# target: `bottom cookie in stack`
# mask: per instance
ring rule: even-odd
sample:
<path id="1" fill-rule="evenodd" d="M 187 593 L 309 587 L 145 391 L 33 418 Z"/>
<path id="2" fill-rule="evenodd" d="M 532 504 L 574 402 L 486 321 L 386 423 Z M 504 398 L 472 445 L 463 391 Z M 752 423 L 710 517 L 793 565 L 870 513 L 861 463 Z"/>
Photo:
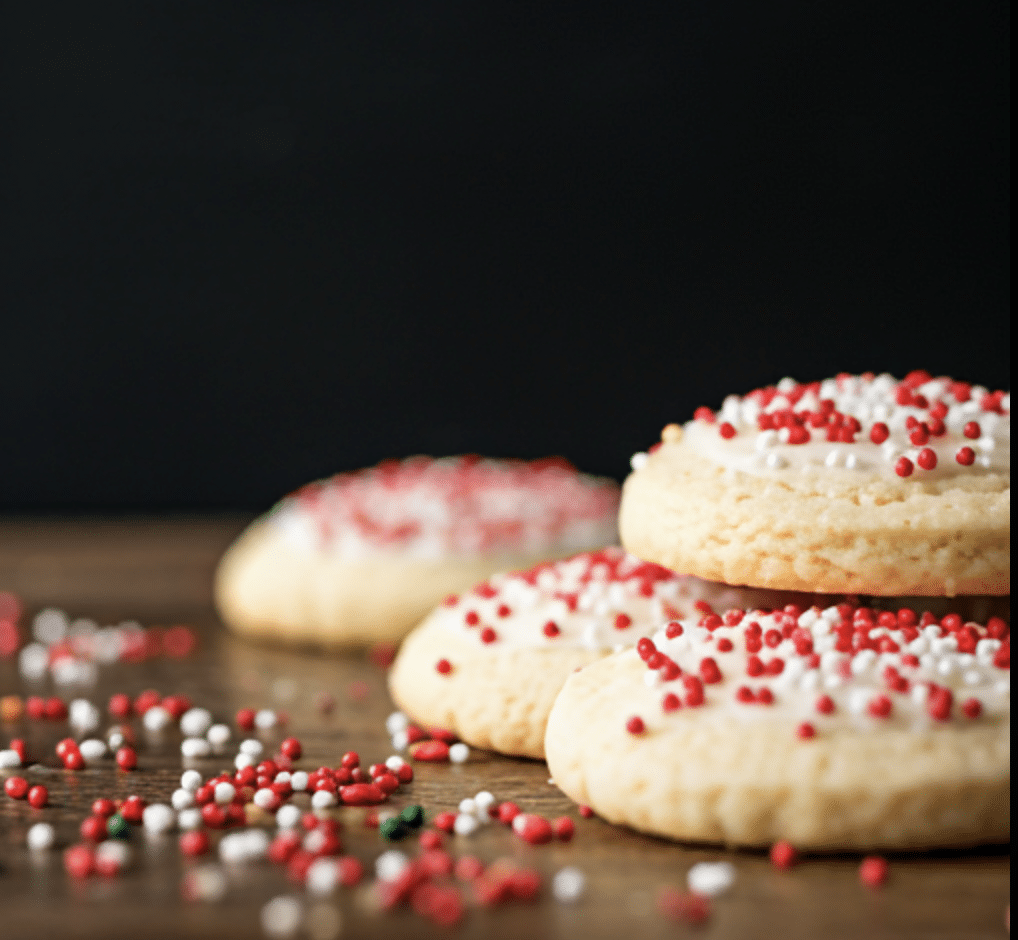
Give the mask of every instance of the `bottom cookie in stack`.
<path id="1" fill-rule="evenodd" d="M 608 821 L 677 840 L 763 847 L 784 839 L 802 849 L 912 849 L 1008 842 L 1010 802 L 1009 629 L 1001 618 L 980 626 L 950 614 L 939 621 L 907 610 L 882 614 L 849 605 L 765 614 L 751 611 L 671 622 L 633 650 L 617 653 L 571 675 L 550 711 L 544 749 L 554 781 L 571 799 L 590 806 Z"/>

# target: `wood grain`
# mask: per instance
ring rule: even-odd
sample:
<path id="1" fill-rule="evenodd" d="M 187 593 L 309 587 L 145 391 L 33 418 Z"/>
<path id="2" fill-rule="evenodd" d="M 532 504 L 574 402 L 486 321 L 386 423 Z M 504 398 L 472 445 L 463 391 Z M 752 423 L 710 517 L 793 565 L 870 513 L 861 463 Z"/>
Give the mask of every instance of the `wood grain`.
<path id="1" fill-rule="evenodd" d="M 472 837 L 447 840 L 454 854 L 474 854 L 486 861 L 508 856 L 540 869 L 547 881 L 558 868 L 573 864 L 587 875 L 587 892 L 576 906 L 557 905 L 547 889 L 536 903 L 483 910 L 472 906 L 455 934 L 465 937 L 671 937 L 693 932 L 705 938 L 988 938 L 1004 936 L 1009 890 L 1008 848 L 892 856 L 890 880 L 881 891 L 866 890 L 857 882 L 858 857 L 810 857 L 789 872 L 776 872 L 762 854 L 672 844 L 582 818 L 550 782 L 544 764 L 475 752 L 465 766 L 418 765 L 415 782 L 395 795 L 394 806 L 420 801 L 431 815 L 482 789 L 548 816 L 571 815 L 578 824 L 573 843 L 531 848 L 497 825 Z M 284 708 L 306 749 L 305 765 L 333 764 L 350 748 L 367 761 L 382 760 L 392 752 L 383 721 L 392 708 L 382 671 L 360 653 L 342 655 L 254 646 L 225 634 L 211 607 L 211 577 L 217 557 L 248 520 L 240 517 L 176 519 L 0 522 L 0 588 L 19 592 L 31 612 L 49 604 L 108 624 L 135 618 L 148 625 L 187 621 L 200 633 L 200 649 L 186 661 L 159 659 L 102 668 L 97 688 L 59 692 L 66 698 L 83 695 L 102 707 L 112 691 L 138 692 L 145 688 L 184 693 L 226 720 L 241 706 Z M 58 769 L 52 746 L 67 733 L 66 725 L 22 722 L 0 726 L 0 746 L 22 735 L 45 768 L 31 772 L 51 788 L 51 806 L 40 812 L 0 794 L 0 937 L 195 937 L 248 938 L 262 936 L 258 913 L 268 899 L 282 893 L 303 894 L 268 862 L 228 870 L 228 894 L 216 905 L 185 902 L 179 889 L 185 869 L 173 836 L 155 840 L 133 833 L 134 864 L 122 877 L 74 882 L 64 873 L 59 851 L 33 861 L 23 844 L 28 826 L 38 819 L 54 822 L 60 847 L 77 841 L 77 828 L 95 796 L 137 794 L 166 802 L 181 773 L 178 731 L 157 740 L 142 739 L 138 772 L 123 775 L 108 764 L 75 774 Z M 709 921 L 695 930 L 666 920 L 655 907 L 662 886 L 681 887 L 692 862 L 720 857 L 734 862 L 739 878 L 729 894 L 715 900 Z M 323 903 L 341 912 L 343 937 L 382 936 L 434 937 L 442 931 L 407 910 L 385 915 L 371 910 L 369 888 L 341 891 Z M 376 831 L 363 826 L 363 811 L 346 810 L 344 836 L 347 850 L 369 865 L 384 847 Z M 25 687 L 12 660 L 0 660 L 0 694 L 50 692 Z M 336 711 L 324 716 L 315 705 L 323 691 L 336 697 Z M 215 772 L 231 761 L 231 757 L 200 762 L 202 771 Z"/>

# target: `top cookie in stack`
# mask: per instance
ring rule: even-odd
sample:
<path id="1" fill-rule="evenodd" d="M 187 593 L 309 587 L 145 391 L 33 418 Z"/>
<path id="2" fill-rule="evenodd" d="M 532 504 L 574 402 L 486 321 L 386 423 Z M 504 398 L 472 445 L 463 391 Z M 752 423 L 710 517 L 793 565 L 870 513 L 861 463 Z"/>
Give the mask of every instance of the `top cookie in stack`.
<path id="1" fill-rule="evenodd" d="M 632 459 L 634 471 L 624 486 L 619 528 L 624 547 L 636 556 L 703 579 L 775 589 L 884 596 L 1009 595 L 1010 395 L 916 370 L 900 382 L 889 375 L 848 375 L 804 385 L 788 378 L 744 396 L 729 395 L 718 412 L 701 407 L 686 426 L 667 425 L 659 444 Z"/>

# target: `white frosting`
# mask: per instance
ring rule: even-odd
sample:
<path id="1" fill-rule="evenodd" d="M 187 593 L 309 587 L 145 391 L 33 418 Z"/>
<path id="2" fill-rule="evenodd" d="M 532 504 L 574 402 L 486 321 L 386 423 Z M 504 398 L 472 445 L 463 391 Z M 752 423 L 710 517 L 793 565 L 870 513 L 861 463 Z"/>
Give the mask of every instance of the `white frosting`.
<path id="1" fill-rule="evenodd" d="M 998 399 L 1002 413 L 984 410 L 983 401 L 989 394 L 985 387 L 972 387 L 968 401 L 956 401 L 950 379 L 932 379 L 911 388 L 927 405 L 898 404 L 895 397 L 901 384 L 888 374 L 871 377 L 849 376 L 814 384 L 793 403 L 782 391 L 803 388 L 789 378 L 777 384 L 777 393 L 766 405 L 760 393 L 728 397 L 712 423 L 697 419 L 685 425 L 684 441 L 706 459 L 726 467 L 755 475 L 780 475 L 799 472 L 830 475 L 854 481 L 870 476 L 899 480 L 896 464 L 903 456 L 913 464 L 911 480 L 927 480 L 981 472 L 1010 473 L 1010 433 L 1009 394 Z M 826 399 L 835 411 L 860 423 L 853 442 L 827 441 L 827 427 L 813 427 L 807 419 L 808 443 L 789 443 L 789 428 L 760 430 L 759 417 L 785 411 L 818 413 Z M 944 433 L 927 435 L 929 439 L 918 445 L 909 439 L 915 422 L 935 424 L 942 421 Z M 877 422 L 887 426 L 888 437 L 880 443 L 872 442 L 870 432 Z M 920 464 L 920 453 L 926 448 L 936 455 L 936 467 L 926 470 Z M 958 462 L 957 453 L 965 447 L 972 448 L 974 459 L 969 466 Z M 964 430 L 971 421 L 979 425 L 979 437 L 967 437 Z M 937 420 L 930 411 L 938 402 L 947 413 Z M 726 439 L 720 432 L 726 422 L 735 433 Z"/>
<path id="2" fill-rule="evenodd" d="M 412 458 L 386 470 L 375 468 L 312 485 L 277 504 L 269 519 L 293 546 L 308 552 L 323 552 L 353 559 L 396 554 L 424 559 L 471 556 L 513 557 L 559 554 L 611 543 L 617 540 L 618 488 L 614 481 L 580 474 L 566 465 L 543 462 Z"/>
<path id="3" fill-rule="evenodd" d="M 789 597 L 788 593 L 733 587 L 673 573 L 655 564 L 641 561 L 618 547 L 584 553 L 562 561 L 541 565 L 526 572 L 500 574 L 437 610 L 431 617 L 459 636 L 492 648 L 548 648 L 577 647 L 595 650 L 620 649 L 634 644 L 641 637 L 651 634 L 665 619 L 696 615 L 698 601 L 720 610 L 752 604 L 781 604 Z M 486 645 L 482 637 L 486 627 L 495 630 L 496 638 Z M 559 632 L 548 637 L 544 627 L 551 621 Z"/>
<path id="4" fill-rule="evenodd" d="M 837 627 L 844 621 L 836 606 L 820 612 L 814 607 L 792 621 L 782 612 L 765 615 L 749 611 L 736 626 L 720 626 L 712 630 L 700 625 L 702 618 L 680 620 L 681 635 L 669 638 L 667 626 L 658 630 L 651 639 L 657 652 L 667 658 L 663 665 L 645 672 L 645 683 L 665 696 L 671 692 L 684 703 L 675 711 L 641 716 L 654 723 L 687 710 L 688 676 L 702 688 L 705 703 L 697 708 L 698 715 L 736 716 L 745 721 L 809 722 L 819 733 L 834 727 L 870 728 L 890 725 L 921 729 L 941 723 L 930 715 L 930 698 L 951 691 L 950 721 L 975 721 L 964 714 L 965 702 L 978 700 L 982 718 L 1010 718 L 1009 669 L 993 665 L 1002 640 L 988 637 L 986 628 L 967 623 L 979 636 L 974 653 L 959 653 L 957 637 L 935 624 L 911 630 L 875 626 L 868 633 L 875 642 L 898 646 L 897 651 L 865 649 L 839 652 Z M 772 704 L 739 701 L 738 690 L 745 687 L 757 694 L 764 688 L 773 696 Z M 762 648 L 754 654 L 747 652 L 747 626 L 759 623 Z M 710 657 L 721 671 L 721 682 L 705 683 L 702 663 Z M 779 631 L 789 622 L 797 631 L 772 646 L 765 641 L 769 630 Z M 890 714 L 881 718 L 870 711 L 881 696 L 890 703 Z M 681 669 L 682 675 L 666 681 L 663 674 L 669 659 Z M 828 696 L 835 707 L 829 715 L 817 710 L 819 697 Z M 763 675 L 749 675 L 752 656 L 765 666 Z M 770 675 L 765 668 L 775 659 L 783 661 L 780 673 Z M 733 647 L 724 653 L 717 647 L 727 639 Z M 797 642 L 815 654 L 797 652 Z"/>

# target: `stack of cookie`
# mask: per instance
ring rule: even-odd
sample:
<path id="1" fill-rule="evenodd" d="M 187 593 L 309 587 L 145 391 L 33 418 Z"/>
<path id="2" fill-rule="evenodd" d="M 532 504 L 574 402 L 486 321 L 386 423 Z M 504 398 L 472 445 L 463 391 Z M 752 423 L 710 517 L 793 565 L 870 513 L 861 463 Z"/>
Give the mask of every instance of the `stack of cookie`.
<path id="1" fill-rule="evenodd" d="M 793 603 L 768 611 L 742 606 L 669 621 L 636 647 L 588 666 L 568 679 L 551 712 L 544 747 L 555 782 L 573 799 L 590 805 L 608 820 L 676 839 L 762 846 L 784 838 L 801 847 L 828 849 L 957 845 L 1009 839 L 1009 627 L 993 610 L 1006 610 L 1009 597 L 1009 395 L 917 372 L 898 382 L 888 376 L 848 376 L 803 386 L 790 380 L 726 401 L 718 413 L 702 408 L 687 426 L 669 425 L 650 453 L 637 456 L 623 495 L 619 526 L 624 546 L 639 558 L 712 580 L 770 589 L 870 595 L 869 603 Z"/>

